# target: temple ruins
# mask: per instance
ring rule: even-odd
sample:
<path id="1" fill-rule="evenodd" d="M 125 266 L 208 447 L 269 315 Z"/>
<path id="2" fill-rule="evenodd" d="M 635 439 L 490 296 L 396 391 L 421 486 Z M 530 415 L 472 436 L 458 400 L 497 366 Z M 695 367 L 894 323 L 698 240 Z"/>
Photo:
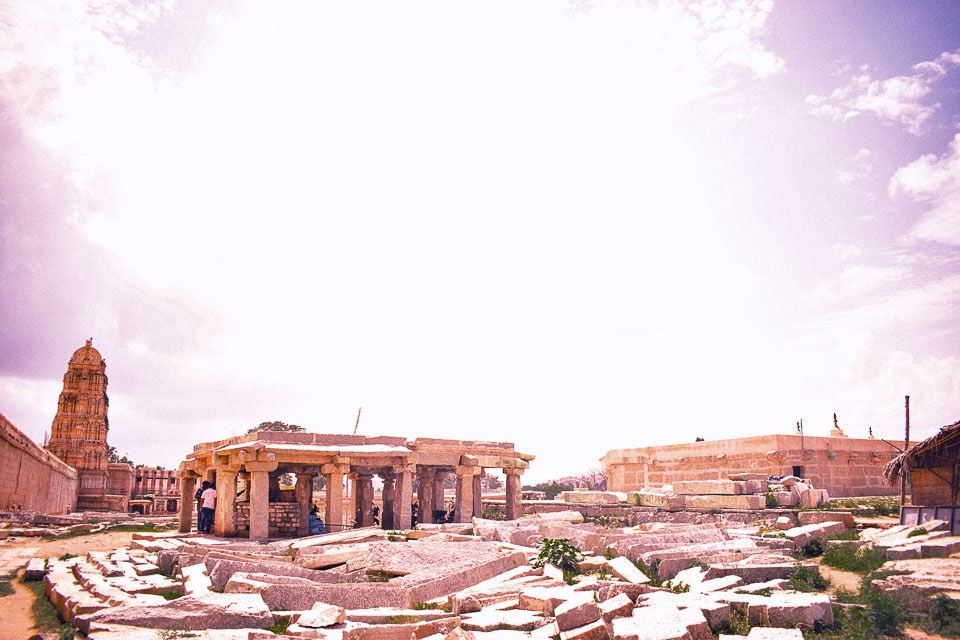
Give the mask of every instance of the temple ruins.
<path id="1" fill-rule="evenodd" d="M 521 475 L 535 456 L 518 452 L 511 443 L 397 437 L 275 432 L 265 431 L 197 445 L 180 465 L 181 491 L 180 532 L 189 532 L 194 518 L 194 491 L 199 480 L 211 481 L 218 493 L 213 532 L 221 537 L 245 536 L 261 542 L 278 535 L 307 535 L 309 514 L 313 504 L 313 479 L 324 476 L 324 521 L 331 532 L 355 526 L 366 527 L 374 524 L 374 475 L 382 480 L 382 528 L 410 529 L 414 502 L 418 505 L 421 520 L 432 521 L 448 511 L 443 488 L 446 477 L 456 476 L 453 521 L 466 522 L 481 514 L 481 477 L 485 469 L 497 469 L 506 476 L 506 518 L 511 519 L 521 516 Z M 280 478 L 293 473 L 296 488 L 285 491 L 280 488 Z"/>
<path id="2" fill-rule="evenodd" d="M 884 466 L 903 450 L 903 441 L 887 441 L 872 438 L 860 439 L 846 437 L 836 425 L 830 437 L 811 436 L 802 434 L 778 434 L 711 441 L 611 450 L 600 460 L 608 478 L 607 490 L 622 492 L 636 491 L 689 481 L 728 480 L 734 478 L 761 478 L 793 476 L 810 480 L 813 486 L 826 490 L 831 497 L 892 495 L 898 491 L 883 476 Z"/>

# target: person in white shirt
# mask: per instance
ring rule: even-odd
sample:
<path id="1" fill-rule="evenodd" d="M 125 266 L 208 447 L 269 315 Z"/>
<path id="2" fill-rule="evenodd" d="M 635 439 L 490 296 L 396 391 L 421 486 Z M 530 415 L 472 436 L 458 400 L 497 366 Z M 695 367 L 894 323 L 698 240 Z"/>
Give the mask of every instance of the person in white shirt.
<path id="1" fill-rule="evenodd" d="M 198 532 L 208 534 L 212 533 L 212 528 L 217 497 L 217 493 L 210 482 L 204 481 L 203 483 L 206 487 L 202 492 L 200 497 L 201 505 L 198 521 Z"/>

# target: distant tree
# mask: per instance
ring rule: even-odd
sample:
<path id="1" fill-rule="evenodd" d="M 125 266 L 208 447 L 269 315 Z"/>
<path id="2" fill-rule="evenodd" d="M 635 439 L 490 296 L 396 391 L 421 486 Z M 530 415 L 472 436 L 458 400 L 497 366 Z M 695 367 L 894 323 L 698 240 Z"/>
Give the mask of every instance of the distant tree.
<path id="1" fill-rule="evenodd" d="M 481 478 L 481 487 L 482 491 L 492 492 L 502 488 L 504 485 L 503 481 L 498 477 L 483 471 Z"/>
<path id="2" fill-rule="evenodd" d="M 549 481 L 540 484 L 523 486 L 522 490 L 540 491 L 544 492 L 547 500 L 552 500 L 563 491 L 572 491 L 574 487 L 573 484 L 566 484 L 555 481 Z"/>
<path id="3" fill-rule="evenodd" d="M 127 464 L 134 465 L 134 462 L 128 458 L 126 454 L 122 456 L 119 455 L 115 447 L 108 445 L 108 459 L 109 463 L 122 463 Z"/>
<path id="4" fill-rule="evenodd" d="M 297 425 L 288 424 L 281 421 L 272 421 L 270 422 L 262 422 L 256 427 L 250 429 L 245 433 L 250 434 L 262 431 L 281 432 L 305 432 L 307 428 Z"/>
<path id="5" fill-rule="evenodd" d="M 695 439 L 695 442 L 702 442 L 706 440 L 701 436 L 697 435 Z"/>

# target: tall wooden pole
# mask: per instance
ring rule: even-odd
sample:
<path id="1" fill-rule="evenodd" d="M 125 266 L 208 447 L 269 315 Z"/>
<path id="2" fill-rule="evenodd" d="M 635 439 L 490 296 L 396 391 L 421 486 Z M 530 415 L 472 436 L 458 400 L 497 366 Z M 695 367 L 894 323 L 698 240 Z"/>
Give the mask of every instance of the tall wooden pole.
<path id="1" fill-rule="evenodd" d="M 908 394 L 905 398 L 905 429 L 904 452 L 909 451 L 910 441 L 910 421 L 909 402 L 910 398 Z M 900 504 L 902 508 L 906 503 L 906 471 L 907 473 L 906 463 L 901 466 L 901 487 Z"/>

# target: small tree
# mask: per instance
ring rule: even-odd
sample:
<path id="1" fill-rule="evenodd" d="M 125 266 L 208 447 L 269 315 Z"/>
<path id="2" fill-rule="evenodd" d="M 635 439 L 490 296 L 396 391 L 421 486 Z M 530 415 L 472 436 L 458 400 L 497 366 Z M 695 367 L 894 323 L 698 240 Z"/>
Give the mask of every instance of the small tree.
<path id="1" fill-rule="evenodd" d="M 306 428 L 298 425 L 288 424 L 281 421 L 271 421 L 269 422 L 262 422 L 256 427 L 250 429 L 245 433 L 250 434 L 262 431 L 281 432 L 306 432 Z"/>
<path id="2" fill-rule="evenodd" d="M 115 447 L 108 445 L 108 459 L 109 463 L 121 463 L 133 465 L 135 466 L 134 462 L 128 458 L 126 454 L 122 456 L 119 455 Z"/>

